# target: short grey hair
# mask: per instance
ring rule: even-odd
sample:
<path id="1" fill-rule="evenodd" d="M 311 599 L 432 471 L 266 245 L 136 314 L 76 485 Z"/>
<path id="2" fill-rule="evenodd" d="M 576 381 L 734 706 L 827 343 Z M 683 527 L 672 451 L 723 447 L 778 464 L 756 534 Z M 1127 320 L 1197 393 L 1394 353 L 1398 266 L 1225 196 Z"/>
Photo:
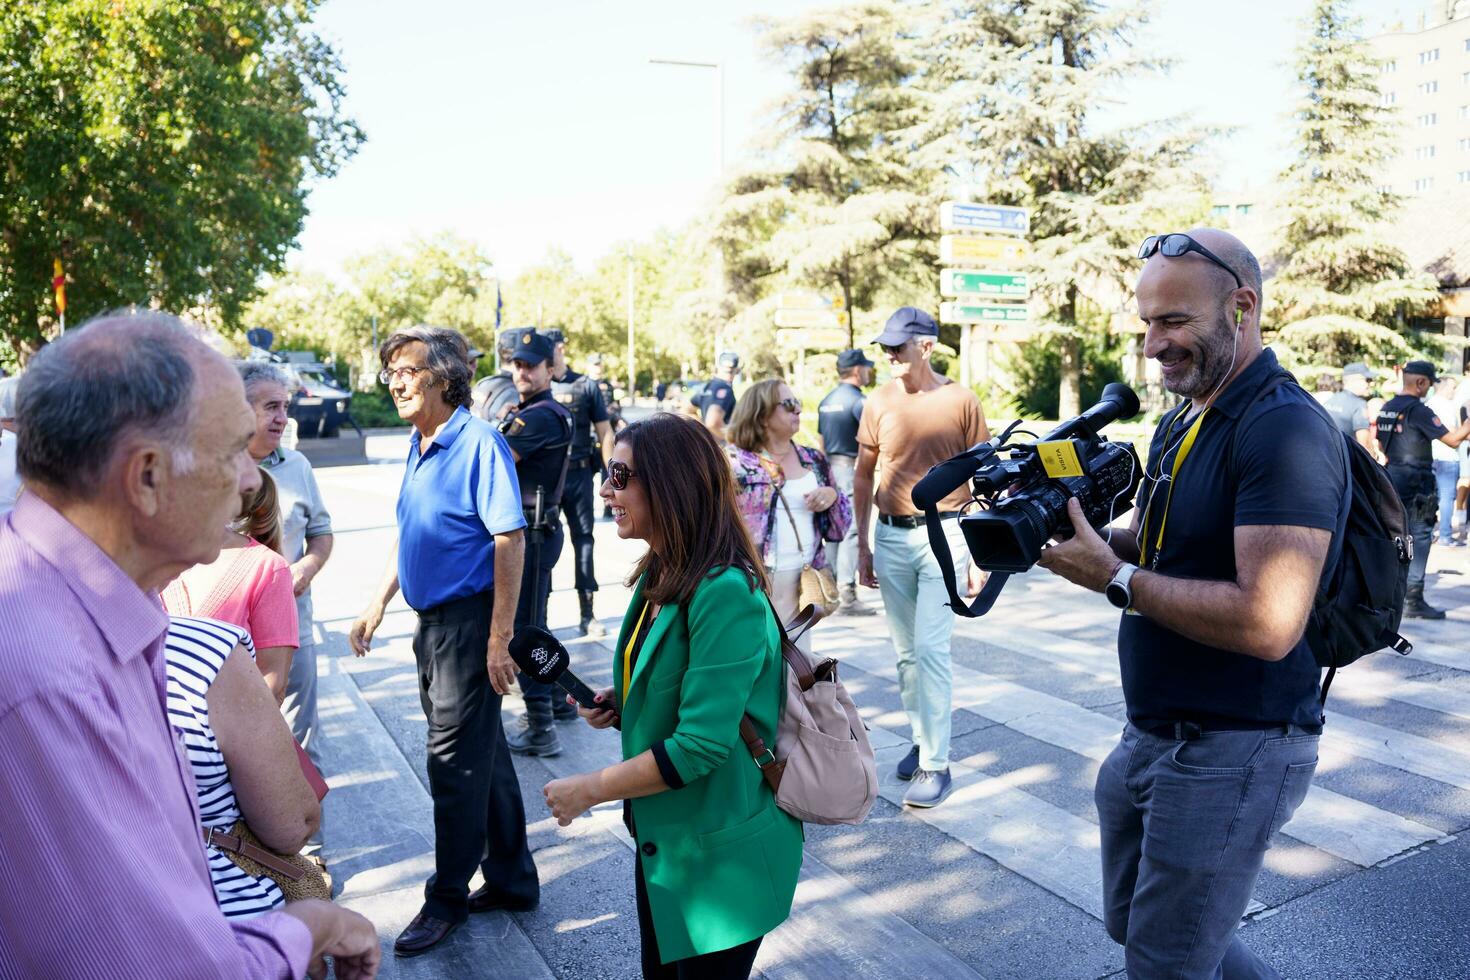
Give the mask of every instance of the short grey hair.
<path id="1" fill-rule="evenodd" d="M 237 368 L 246 392 L 248 400 L 251 396 L 251 390 L 256 385 L 265 383 L 278 384 L 289 392 L 291 387 L 290 381 L 284 372 L 273 364 L 262 361 L 245 361 L 238 364 Z"/>
<path id="2" fill-rule="evenodd" d="M 425 326 L 420 325 L 395 331 L 383 344 L 380 350 L 380 361 L 385 369 L 393 356 L 410 343 L 423 343 L 427 349 L 427 368 L 432 374 L 445 382 L 444 398 L 449 405 L 469 408 L 472 402 L 471 389 L 473 374 L 468 353 L 468 344 L 462 334 L 449 328 Z"/>
<path id="3" fill-rule="evenodd" d="M 183 321 L 162 312 L 121 312 L 103 314 L 51 342 L 32 358 L 20 382 L 17 401 L 17 469 L 22 478 L 79 499 L 93 499 L 99 491 L 102 476 L 125 439 L 140 433 L 152 434 L 171 449 L 173 466 L 184 472 L 192 467 L 193 457 L 189 441 L 195 374 L 191 361 L 209 350 Z"/>

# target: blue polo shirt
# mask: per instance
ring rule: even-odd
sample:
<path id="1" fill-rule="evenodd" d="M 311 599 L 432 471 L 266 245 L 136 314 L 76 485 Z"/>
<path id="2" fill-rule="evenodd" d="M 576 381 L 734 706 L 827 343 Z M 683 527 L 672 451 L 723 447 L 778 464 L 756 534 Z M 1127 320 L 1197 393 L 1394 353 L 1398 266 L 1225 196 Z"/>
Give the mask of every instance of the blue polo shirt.
<path id="1" fill-rule="evenodd" d="M 1253 525 L 1290 525 L 1331 530 L 1340 541 L 1347 515 L 1348 450 L 1331 416 L 1294 381 L 1265 388 L 1277 375 L 1287 375 L 1268 348 L 1220 394 L 1210 409 L 1179 471 L 1168 510 L 1163 547 L 1154 558 L 1150 541 L 1150 567 L 1162 574 L 1183 579 L 1232 580 L 1236 577 L 1234 528 Z M 1196 642 L 1138 614 L 1123 614 L 1118 641 L 1123 687 L 1129 720 L 1149 729 L 1182 721 L 1226 727 L 1262 727 L 1290 723 L 1308 726 L 1322 723 L 1318 696 L 1319 668 L 1304 638 L 1281 661 L 1271 662 Z M 1186 423 L 1173 424 L 1170 412 L 1153 435 L 1146 478 L 1136 501 L 1141 513 L 1148 513 L 1149 536 L 1155 539 L 1169 491 L 1168 478 Z"/>
<path id="2" fill-rule="evenodd" d="M 414 609 L 423 610 L 489 590 L 494 582 L 494 535 L 525 527 L 513 458 L 504 437 L 487 422 L 472 416 L 463 408 L 458 408 L 421 456 L 419 432 L 414 431 L 396 510 L 399 532 L 398 575 L 403 598 Z"/>

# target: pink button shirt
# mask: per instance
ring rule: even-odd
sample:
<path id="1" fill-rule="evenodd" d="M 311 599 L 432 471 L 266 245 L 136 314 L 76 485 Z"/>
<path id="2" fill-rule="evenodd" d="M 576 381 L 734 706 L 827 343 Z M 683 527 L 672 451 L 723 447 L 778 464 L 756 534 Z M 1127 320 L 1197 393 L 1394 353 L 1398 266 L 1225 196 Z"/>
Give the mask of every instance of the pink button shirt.
<path id="1" fill-rule="evenodd" d="M 299 920 L 281 913 L 229 921 L 219 913 L 210 883 L 189 767 L 165 711 L 165 615 L 155 595 L 145 594 L 96 544 L 34 494 L 25 494 L 0 527 L 0 796 L 0 978 L 55 976 L 182 978 L 219 977 L 303 977 L 312 945 L 309 932 Z"/>

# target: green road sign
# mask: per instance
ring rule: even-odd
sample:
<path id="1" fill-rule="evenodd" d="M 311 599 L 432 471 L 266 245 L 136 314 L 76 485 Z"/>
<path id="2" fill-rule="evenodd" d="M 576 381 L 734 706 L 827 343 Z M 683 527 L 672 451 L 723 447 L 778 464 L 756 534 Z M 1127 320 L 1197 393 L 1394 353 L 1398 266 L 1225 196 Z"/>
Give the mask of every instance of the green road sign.
<path id="1" fill-rule="evenodd" d="M 941 271 L 941 295 L 953 297 L 975 297 L 1023 300 L 1029 299 L 1029 280 L 1027 274 L 995 271 L 976 271 L 946 268 Z"/>
<path id="2" fill-rule="evenodd" d="M 1028 320 L 1028 311 L 1026 306 L 1021 304 L 1009 305 L 1005 304 L 985 305 L 954 302 L 945 302 L 940 305 L 940 322 L 952 324 L 975 324 L 979 323 L 1002 324 L 1025 324 Z"/>

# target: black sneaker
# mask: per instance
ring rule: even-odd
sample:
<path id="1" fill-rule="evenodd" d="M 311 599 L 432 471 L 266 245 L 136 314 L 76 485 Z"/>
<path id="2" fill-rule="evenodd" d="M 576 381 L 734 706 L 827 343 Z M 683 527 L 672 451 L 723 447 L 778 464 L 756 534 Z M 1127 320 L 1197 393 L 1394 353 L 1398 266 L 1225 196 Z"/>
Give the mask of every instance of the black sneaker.
<path id="1" fill-rule="evenodd" d="M 548 724 L 544 727 L 536 728 L 523 721 L 517 729 L 506 733 L 507 745 L 511 752 L 518 755 L 547 757 L 559 755 L 561 749 L 556 730 Z"/>
<path id="2" fill-rule="evenodd" d="M 913 745 L 909 752 L 898 764 L 896 768 L 897 778 L 903 781 L 910 781 L 919 767 L 919 746 Z"/>
<path id="3" fill-rule="evenodd" d="M 574 721 L 578 719 L 578 708 L 574 705 L 568 704 L 564 698 L 555 698 L 553 704 L 553 718 L 557 721 Z"/>

